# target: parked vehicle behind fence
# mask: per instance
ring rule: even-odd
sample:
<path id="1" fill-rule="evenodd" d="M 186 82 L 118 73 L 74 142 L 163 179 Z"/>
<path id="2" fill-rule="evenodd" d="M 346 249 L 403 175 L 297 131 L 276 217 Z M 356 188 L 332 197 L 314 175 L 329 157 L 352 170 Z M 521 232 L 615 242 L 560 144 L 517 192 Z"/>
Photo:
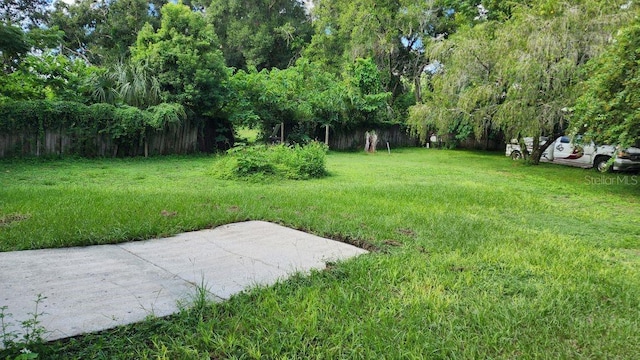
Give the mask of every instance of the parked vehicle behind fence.
<path id="1" fill-rule="evenodd" d="M 582 142 L 580 135 L 573 139 L 568 136 L 560 136 L 543 152 L 540 161 L 579 167 L 586 168 L 594 168 L 601 172 L 605 172 L 609 170 L 618 171 L 636 171 L 640 170 L 640 148 L 632 147 L 624 149 L 611 145 L 597 145 L 592 142 Z M 522 158 L 524 154 L 517 140 L 513 139 L 506 147 L 505 155 L 510 157 L 515 160 Z M 527 151 L 530 153 L 533 147 L 533 138 L 527 136 L 524 140 Z M 544 145 L 549 139 L 545 137 L 540 137 L 540 146 Z"/>

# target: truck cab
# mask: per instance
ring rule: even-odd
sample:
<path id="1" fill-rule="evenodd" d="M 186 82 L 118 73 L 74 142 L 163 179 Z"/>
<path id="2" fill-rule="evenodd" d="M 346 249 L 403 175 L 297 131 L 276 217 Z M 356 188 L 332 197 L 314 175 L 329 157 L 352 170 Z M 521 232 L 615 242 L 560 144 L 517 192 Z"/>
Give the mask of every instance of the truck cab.
<path id="1" fill-rule="evenodd" d="M 606 171 L 608 166 L 608 161 L 615 156 L 616 148 L 611 145 L 604 145 L 598 146 L 591 142 L 583 142 L 580 135 L 573 139 L 568 136 L 561 136 L 556 139 L 553 144 L 549 146 L 542 156 L 541 160 L 561 164 L 586 168 L 594 167 L 599 171 Z"/>

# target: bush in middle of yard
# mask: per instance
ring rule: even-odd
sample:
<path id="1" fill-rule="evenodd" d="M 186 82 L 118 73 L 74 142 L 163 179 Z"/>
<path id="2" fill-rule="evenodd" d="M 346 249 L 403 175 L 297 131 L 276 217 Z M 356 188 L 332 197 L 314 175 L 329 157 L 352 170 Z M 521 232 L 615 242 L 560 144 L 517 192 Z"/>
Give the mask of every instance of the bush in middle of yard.
<path id="1" fill-rule="evenodd" d="M 326 145 L 315 141 L 303 146 L 298 145 L 290 146 L 283 145 L 271 146 L 262 145 L 252 146 L 239 146 L 229 150 L 226 155 L 217 162 L 214 171 L 215 176 L 222 179 L 253 179 L 265 177 L 270 177 L 301 180 L 306 179 L 323 177 L 327 174 L 326 167 L 326 155 L 327 149 Z"/>

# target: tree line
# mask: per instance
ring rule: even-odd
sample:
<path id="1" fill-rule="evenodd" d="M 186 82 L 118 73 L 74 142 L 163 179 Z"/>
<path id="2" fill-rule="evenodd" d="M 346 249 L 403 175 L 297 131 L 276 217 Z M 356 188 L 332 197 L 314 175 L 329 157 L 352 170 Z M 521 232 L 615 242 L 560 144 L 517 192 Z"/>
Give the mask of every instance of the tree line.
<path id="1" fill-rule="evenodd" d="M 177 3 L 160 0 L 80 0 L 73 2 L 38 0 L 6 0 L 0 7 L 0 50 L 1 54 L 0 101 L 3 106 L 36 100 L 77 102 L 86 105 L 105 103 L 117 107 L 133 107 L 146 111 L 167 103 L 163 109 L 176 109 L 171 118 L 187 118 L 208 128 L 218 128 L 219 144 L 233 144 L 232 132 L 224 131 L 239 125 L 259 127 L 267 137 L 277 123 L 287 123 L 292 140 L 311 137 L 321 127 L 328 126 L 338 130 L 389 123 L 403 125 L 425 141 L 432 134 L 445 135 L 451 145 L 468 137 L 487 138 L 500 134 L 509 138 L 579 132 L 595 140 L 631 145 L 640 138 L 636 103 L 638 7 L 633 1 L 588 0 L 459 1 L 447 0 L 315 0 L 310 7 L 297 0 L 184 0 Z M 538 156 L 542 149 L 536 143 L 533 156 Z"/>

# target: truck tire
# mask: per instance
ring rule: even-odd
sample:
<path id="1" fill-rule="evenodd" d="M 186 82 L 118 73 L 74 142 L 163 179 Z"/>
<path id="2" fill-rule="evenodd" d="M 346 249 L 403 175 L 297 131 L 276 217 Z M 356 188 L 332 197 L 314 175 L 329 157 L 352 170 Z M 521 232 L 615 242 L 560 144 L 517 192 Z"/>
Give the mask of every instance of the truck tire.
<path id="1" fill-rule="evenodd" d="M 612 166 L 610 166 L 607 164 L 610 158 L 609 156 L 599 156 L 595 159 L 594 164 L 594 169 L 599 172 L 604 173 L 609 172 L 612 170 Z"/>
<path id="2" fill-rule="evenodd" d="M 522 153 L 520 151 L 516 150 L 515 150 L 510 154 L 511 159 L 516 160 L 522 159 Z"/>

